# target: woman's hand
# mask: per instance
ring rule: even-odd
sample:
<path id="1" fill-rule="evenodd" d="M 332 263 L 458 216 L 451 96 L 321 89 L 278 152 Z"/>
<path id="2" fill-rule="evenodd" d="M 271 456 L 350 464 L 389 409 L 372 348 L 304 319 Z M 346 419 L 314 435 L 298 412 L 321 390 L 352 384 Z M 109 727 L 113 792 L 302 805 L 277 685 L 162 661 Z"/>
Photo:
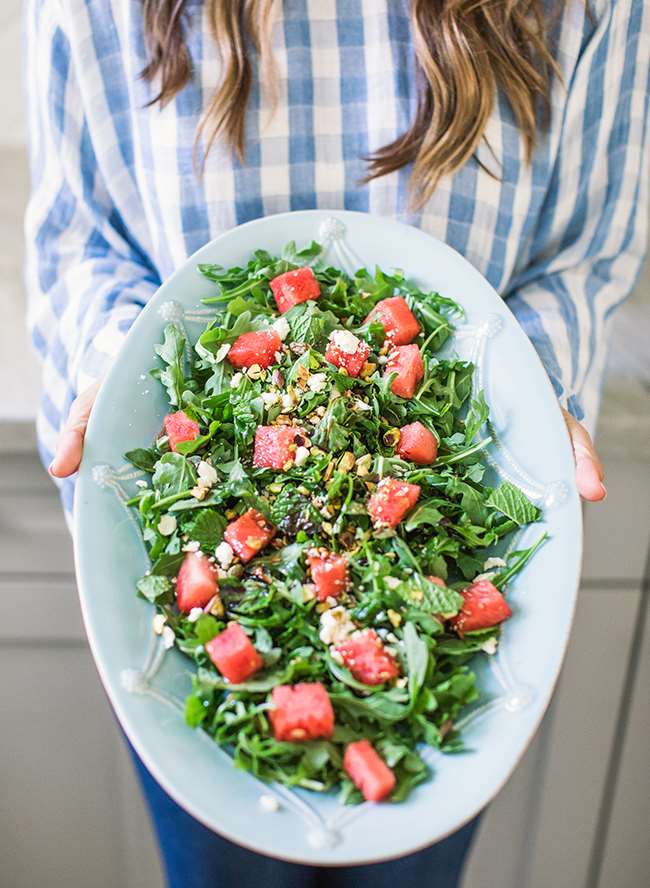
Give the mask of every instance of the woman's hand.
<path id="1" fill-rule="evenodd" d="M 604 475 L 604 469 L 588 432 L 573 416 L 563 409 L 563 413 L 574 452 L 576 464 L 576 479 L 578 491 L 583 499 L 590 501 L 602 501 L 608 493 L 602 482 Z"/>
<path id="2" fill-rule="evenodd" d="M 95 383 L 79 395 L 72 403 L 66 423 L 60 434 L 54 458 L 49 468 L 50 474 L 57 478 L 68 477 L 78 470 L 83 452 L 84 438 L 88 421 L 99 387 L 99 383 Z"/>

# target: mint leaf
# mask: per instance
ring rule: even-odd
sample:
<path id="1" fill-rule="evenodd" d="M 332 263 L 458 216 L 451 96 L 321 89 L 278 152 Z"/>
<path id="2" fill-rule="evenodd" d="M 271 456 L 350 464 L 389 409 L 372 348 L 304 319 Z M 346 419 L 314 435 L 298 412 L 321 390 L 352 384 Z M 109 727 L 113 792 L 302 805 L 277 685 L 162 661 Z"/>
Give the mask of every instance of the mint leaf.
<path id="1" fill-rule="evenodd" d="M 169 452 L 163 455 L 157 463 L 152 479 L 153 487 L 164 497 L 189 490 L 195 486 L 197 479 L 196 473 L 191 463 L 181 454 Z"/>
<path id="2" fill-rule="evenodd" d="M 215 547 L 221 542 L 226 524 L 226 520 L 223 515 L 210 508 L 205 508 L 197 511 L 183 528 L 191 540 L 199 543 L 201 549 L 206 553 L 213 554 Z"/>
<path id="3" fill-rule="evenodd" d="M 523 525 L 538 521 L 541 512 L 526 496 L 520 489 L 508 481 L 503 481 L 490 495 L 486 501 L 486 505 L 490 506 L 508 517 L 519 525 Z"/>

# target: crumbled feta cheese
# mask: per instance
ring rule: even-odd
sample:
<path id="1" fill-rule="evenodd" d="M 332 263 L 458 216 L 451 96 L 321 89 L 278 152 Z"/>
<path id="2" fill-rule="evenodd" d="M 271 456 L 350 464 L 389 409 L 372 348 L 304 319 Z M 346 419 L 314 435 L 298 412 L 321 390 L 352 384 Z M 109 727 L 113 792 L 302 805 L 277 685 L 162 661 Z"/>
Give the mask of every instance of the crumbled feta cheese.
<path id="1" fill-rule="evenodd" d="M 403 676 L 396 680 L 395 684 L 397 688 L 402 688 L 406 687 L 407 683 L 408 680 L 406 676 Z"/>
<path id="2" fill-rule="evenodd" d="M 206 461 L 200 460 L 197 471 L 199 479 L 200 486 L 206 487 L 210 487 L 216 483 L 218 477 L 216 469 Z"/>
<path id="3" fill-rule="evenodd" d="M 342 352 L 346 354 L 355 354 L 360 344 L 360 341 L 354 334 L 347 330 L 336 330 L 331 333 L 329 338 L 331 343 Z"/>
<path id="4" fill-rule="evenodd" d="M 163 646 L 167 651 L 173 647 L 175 640 L 175 634 L 170 626 L 164 625 L 162 632 L 162 638 Z"/>
<path id="5" fill-rule="evenodd" d="M 215 548 L 215 557 L 224 570 L 228 569 L 233 560 L 234 552 L 231 546 L 224 540 Z"/>
<path id="6" fill-rule="evenodd" d="M 174 516 L 166 514 L 161 517 L 158 523 L 157 528 L 160 534 L 164 536 L 171 536 L 177 528 L 177 521 Z"/>
<path id="7" fill-rule="evenodd" d="M 337 606 L 323 612 L 320 617 L 320 621 L 321 629 L 319 635 L 322 642 L 328 645 L 338 643 L 348 637 L 356 628 L 355 624 L 351 621 L 347 610 L 342 606 Z"/>
<path id="8" fill-rule="evenodd" d="M 332 646 L 329 649 L 330 657 L 335 662 L 340 665 L 344 665 L 343 657 L 340 651 L 336 647 Z"/>
<path id="9" fill-rule="evenodd" d="M 281 402 L 283 412 L 288 412 L 292 410 L 297 403 L 297 399 L 294 393 L 289 394 L 283 394 L 281 397 Z"/>
<path id="10" fill-rule="evenodd" d="M 276 404 L 280 402 L 280 397 L 279 393 L 275 392 L 262 392 L 261 397 L 265 408 L 268 409 Z"/>
<path id="11" fill-rule="evenodd" d="M 232 388 L 237 388 L 240 384 L 243 377 L 242 373 L 238 371 L 232 376 L 230 384 Z"/>
<path id="12" fill-rule="evenodd" d="M 484 562 L 483 569 L 484 571 L 488 571 L 494 568 L 501 567 L 507 567 L 507 562 L 503 558 L 497 557 L 490 557 Z"/>
<path id="13" fill-rule="evenodd" d="M 189 614 L 187 618 L 189 622 L 194 623 L 202 616 L 204 612 L 202 608 L 198 607 L 195 607 L 191 609 Z"/>
<path id="14" fill-rule="evenodd" d="M 322 392 L 327 387 L 327 374 L 323 373 L 315 373 L 310 376 L 307 382 L 307 385 L 310 390 L 316 393 Z"/>
<path id="15" fill-rule="evenodd" d="M 484 642 L 481 646 L 481 650 L 490 655 L 495 654 L 497 650 L 498 644 L 497 638 L 493 637 Z"/>
<path id="16" fill-rule="evenodd" d="M 145 480 L 141 479 L 137 479 L 135 483 L 138 488 L 144 489 L 148 487 L 148 483 Z"/>
<path id="17" fill-rule="evenodd" d="M 156 635 L 161 635 L 164 627 L 167 621 L 167 617 L 163 614 L 158 613 L 153 617 L 152 624 L 153 630 Z"/>
<path id="18" fill-rule="evenodd" d="M 273 813 L 278 811 L 280 806 L 278 801 L 275 797 L 268 794 L 262 794 L 259 799 L 259 804 L 261 809 L 265 811 Z"/>
<path id="19" fill-rule="evenodd" d="M 220 346 L 215 355 L 215 362 L 218 363 L 222 361 L 226 356 L 230 350 L 231 346 L 229 343 L 225 343 Z"/>
<path id="20" fill-rule="evenodd" d="M 391 576 L 386 576 L 382 579 L 384 579 L 384 584 L 390 589 L 394 589 L 398 588 L 401 582 L 399 578 Z"/>
<path id="21" fill-rule="evenodd" d="M 352 406 L 354 410 L 359 411 L 372 411 L 373 407 L 369 404 L 365 402 L 360 399 L 356 399 Z"/>
<path id="22" fill-rule="evenodd" d="M 299 446 L 296 450 L 294 457 L 294 461 L 295 465 L 299 467 L 303 465 L 307 460 L 310 454 L 309 448 L 303 446 Z"/>
<path id="23" fill-rule="evenodd" d="M 284 341 L 288 335 L 290 331 L 290 326 L 286 318 L 280 317 L 273 323 L 272 328 L 278 335 L 281 340 Z"/>
<path id="24" fill-rule="evenodd" d="M 200 549 L 200 545 L 198 541 L 188 541 L 183 547 L 183 552 L 196 552 Z"/>

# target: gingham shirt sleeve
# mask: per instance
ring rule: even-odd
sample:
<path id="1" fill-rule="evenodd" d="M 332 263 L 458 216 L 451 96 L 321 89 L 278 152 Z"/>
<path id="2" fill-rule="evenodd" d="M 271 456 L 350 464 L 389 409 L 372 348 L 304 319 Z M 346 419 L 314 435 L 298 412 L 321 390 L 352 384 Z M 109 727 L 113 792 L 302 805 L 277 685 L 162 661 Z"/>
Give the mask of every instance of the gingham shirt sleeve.
<path id="1" fill-rule="evenodd" d="M 615 308 L 628 296 L 637 278 L 647 245 L 648 167 L 649 163 L 648 112 L 650 89 L 650 9 L 643 0 L 620 0 L 608 3 L 582 53 L 570 84 L 554 174 L 539 226 L 534 235 L 527 267 L 514 278 L 505 297 L 539 354 L 560 399 L 572 414 L 592 428 L 597 414 L 599 389 L 606 356 L 607 328 Z"/>
<path id="2" fill-rule="evenodd" d="M 65 30 L 65 20 L 55 0 L 30 0 L 25 16 L 26 64 L 32 180 L 32 193 L 26 216 L 27 282 L 29 301 L 29 324 L 35 346 L 42 357 L 47 399 L 45 413 L 50 433 L 56 432 L 65 418 L 72 398 L 95 380 L 100 379 L 119 350 L 130 325 L 158 285 L 157 276 L 141 249 L 130 237 L 102 177 L 90 136 L 75 70 L 75 62 Z M 53 434 L 44 435 L 46 441 L 53 441 Z"/>

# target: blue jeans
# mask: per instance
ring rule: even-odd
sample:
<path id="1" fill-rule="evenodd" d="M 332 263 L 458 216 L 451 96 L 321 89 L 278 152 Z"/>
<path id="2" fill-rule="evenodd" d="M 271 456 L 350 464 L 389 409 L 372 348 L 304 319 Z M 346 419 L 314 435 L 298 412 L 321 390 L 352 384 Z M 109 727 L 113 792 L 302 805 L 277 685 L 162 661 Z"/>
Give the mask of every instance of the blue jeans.
<path id="1" fill-rule="evenodd" d="M 169 888 L 293 888 L 409 888 L 456 888 L 461 876 L 463 864 L 479 819 L 474 820 L 450 837 L 424 850 L 392 862 L 344 868 L 313 867 L 282 862 L 244 849 L 211 832 L 188 814 L 171 799 L 148 772 L 137 756 L 132 755 L 156 831 Z"/>

